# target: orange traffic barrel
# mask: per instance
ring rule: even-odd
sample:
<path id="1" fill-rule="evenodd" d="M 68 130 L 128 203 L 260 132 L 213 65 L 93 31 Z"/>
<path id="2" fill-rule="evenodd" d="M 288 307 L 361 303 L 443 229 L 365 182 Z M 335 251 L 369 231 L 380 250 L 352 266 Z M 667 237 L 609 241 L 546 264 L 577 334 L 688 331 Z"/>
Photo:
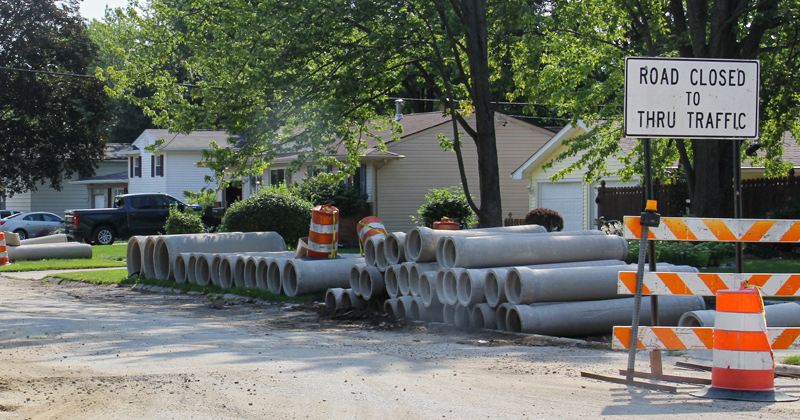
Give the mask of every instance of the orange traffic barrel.
<path id="1" fill-rule="evenodd" d="M 451 218 L 444 218 L 440 221 L 435 221 L 433 224 L 433 229 L 442 230 L 460 230 L 460 223 L 456 222 Z"/>
<path id="2" fill-rule="evenodd" d="M 357 232 L 362 246 L 364 246 L 369 237 L 377 235 L 386 236 L 387 232 L 382 222 L 378 217 L 373 216 L 369 216 L 360 220 L 357 226 Z"/>
<path id="3" fill-rule="evenodd" d="M 329 204 L 314 207 L 312 211 L 312 217 L 309 234 L 307 256 L 312 257 L 325 257 L 334 258 L 337 254 L 339 216 L 339 209 Z"/>
<path id="4" fill-rule="evenodd" d="M 5 265 L 10 263 L 7 250 L 4 233 L 0 230 L 0 265 Z"/>
<path id="5" fill-rule="evenodd" d="M 793 401 L 798 399 L 776 392 L 774 385 L 774 359 L 768 335 L 762 298 L 759 290 L 753 287 L 744 289 L 744 282 L 739 290 L 719 290 L 716 295 L 716 310 L 713 349 L 712 384 L 694 396 L 718 399 L 773 402 L 780 401 Z"/>

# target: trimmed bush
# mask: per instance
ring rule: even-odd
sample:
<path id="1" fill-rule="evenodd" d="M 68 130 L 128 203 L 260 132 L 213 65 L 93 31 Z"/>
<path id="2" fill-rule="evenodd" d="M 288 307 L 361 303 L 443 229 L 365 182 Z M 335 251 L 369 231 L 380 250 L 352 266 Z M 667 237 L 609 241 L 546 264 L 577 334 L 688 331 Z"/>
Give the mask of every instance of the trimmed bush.
<path id="1" fill-rule="evenodd" d="M 555 232 L 563 230 L 564 224 L 563 219 L 558 212 L 547 208 L 537 208 L 530 211 L 526 216 L 523 223 L 527 225 L 532 224 L 540 225 L 546 228 L 548 232 Z"/>
<path id="2" fill-rule="evenodd" d="M 356 215 L 367 206 L 367 195 L 362 193 L 359 185 L 350 184 L 343 182 L 337 180 L 329 174 L 323 174 L 304 180 L 304 182 L 296 185 L 292 192 L 301 198 L 310 202 L 315 206 L 318 205 L 331 204 L 339 209 L 340 218 L 345 218 L 352 217 Z"/>
<path id="3" fill-rule="evenodd" d="M 308 236 L 313 204 L 299 197 L 291 192 L 284 184 L 263 190 L 256 195 L 234 203 L 227 210 L 218 230 L 224 232 L 261 232 L 274 231 L 281 235 L 288 246 L 295 246 L 300 237 Z"/>
<path id="4" fill-rule="evenodd" d="M 722 242 L 706 242 L 695 244 L 687 242 L 656 241 L 656 261 L 680 265 L 689 265 L 695 267 L 703 267 L 716 266 L 720 265 L 722 261 L 734 255 L 734 247 L 732 243 Z M 629 251 L 626 261 L 629 263 L 637 263 L 639 251 L 639 240 L 630 240 L 628 249 Z"/>
<path id="5" fill-rule="evenodd" d="M 187 207 L 183 213 L 174 206 L 170 208 L 169 215 L 166 221 L 165 228 L 165 232 L 167 235 L 178 234 L 186 234 L 203 233 L 205 229 L 200 215 Z"/>
<path id="6" fill-rule="evenodd" d="M 462 228 L 467 228 L 476 223 L 474 214 L 469 206 L 465 195 L 460 187 L 453 186 L 443 189 L 432 189 L 425 195 L 426 203 L 421 206 L 418 210 L 419 217 L 411 216 L 416 225 L 421 226 L 432 227 L 434 222 L 439 221 L 446 217 L 452 218 L 456 222 L 460 223 Z"/>

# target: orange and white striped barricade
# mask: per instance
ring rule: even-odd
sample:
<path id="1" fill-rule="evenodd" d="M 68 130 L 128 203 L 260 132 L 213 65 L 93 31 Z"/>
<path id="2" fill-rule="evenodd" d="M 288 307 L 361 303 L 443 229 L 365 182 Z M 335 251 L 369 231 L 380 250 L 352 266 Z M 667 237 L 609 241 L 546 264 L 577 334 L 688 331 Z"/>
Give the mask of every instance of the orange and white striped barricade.
<path id="1" fill-rule="evenodd" d="M 642 294 L 647 295 L 692 295 L 715 296 L 718 291 L 736 289 L 743 281 L 752 286 L 758 286 L 763 296 L 800 296 L 800 274 L 774 274 L 734 273 L 686 273 L 644 272 Z M 636 271 L 619 272 L 618 294 L 634 294 L 636 283 Z"/>
<path id="2" fill-rule="evenodd" d="M 738 242 L 776 242 L 795 243 L 800 242 L 800 220 L 731 219 L 686 218 L 662 217 L 660 226 L 649 228 L 648 239 L 670 241 L 715 241 Z M 624 216 L 624 238 L 629 239 L 640 239 L 641 233 L 640 216 Z"/>
<path id="3" fill-rule="evenodd" d="M 369 216 L 360 220 L 357 226 L 357 232 L 361 245 L 364 246 L 368 238 L 377 235 L 385 236 L 388 234 L 382 222 L 378 217 L 373 216 Z"/>
<path id="4" fill-rule="evenodd" d="M 339 215 L 339 209 L 333 206 L 329 204 L 313 207 L 308 242 L 307 256 L 312 257 L 324 257 L 335 258 L 337 254 Z"/>
<path id="5" fill-rule="evenodd" d="M 637 349 L 642 350 L 714 350 L 714 328 L 708 327 L 662 327 L 640 326 L 638 331 L 637 342 Z M 767 334 L 770 347 L 774 350 L 800 349 L 800 328 L 767 328 Z M 631 326 L 618 326 L 613 329 L 612 348 L 618 350 L 628 350 L 630 346 Z"/>
<path id="6" fill-rule="evenodd" d="M 5 239 L 5 235 L 1 230 L 0 233 L 0 265 L 6 265 L 10 263 Z"/>
<path id="7" fill-rule="evenodd" d="M 798 399 L 776 392 L 774 385 L 774 358 L 770 341 L 768 336 L 762 298 L 757 288 L 742 288 L 738 290 L 722 290 L 717 293 L 717 302 L 713 349 L 712 386 L 692 395 L 705 398 L 753 401 L 793 401 Z"/>

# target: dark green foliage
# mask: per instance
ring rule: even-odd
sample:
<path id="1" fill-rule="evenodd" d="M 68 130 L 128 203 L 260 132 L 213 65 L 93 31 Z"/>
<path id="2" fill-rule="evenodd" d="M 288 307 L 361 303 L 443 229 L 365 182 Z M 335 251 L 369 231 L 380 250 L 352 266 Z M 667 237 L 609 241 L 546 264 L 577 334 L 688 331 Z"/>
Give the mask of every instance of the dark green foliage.
<path id="1" fill-rule="evenodd" d="M 439 221 L 446 217 L 448 217 L 461 224 L 462 228 L 468 227 L 475 223 L 474 214 L 470 208 L 465 195 L 461 188 L 454 186 L 442 189 L 432 189 L 425 195 L 426 203 L 421 206 L 418 210 L 419 217 L 411 216 L 415 223 L 420 226 L 432 227 L 434 222 Z"/>
<path id="2" fill-rule="evenodd" d="M 339 181 L 328 174 L 319 174 L 317 176 L 307 179 L 302 183 L 297 184 L 293 191 L 297 195 L 301 198 L 310 202 L 315 205 L 331 204 L 339 209 L 341 218 L 352 217 L 367 206 L 367 195 L 361 193 L 360 186 Z"/>
<path id="3" fill-rule="evenodd" d="M 688 265 L 696 267 L 718 266 L 724 260 L 734 255 L 734 248 L 733 244 L 725 242 L 706 242 L 695 244 L 690 242 L 656 241 L 656 261 L 680 265 Z M 628 248 L 629 252 L 626 260 L 629 264 L 638 262 L 639 246 L 639 240 L 630 240 Z"/>
<path id="4" fill-rule="evenodd" d="M 524 224 L 535 224 L 540 225 L 546 228 L 548 232 L 555 232 L 563 230 L 564 224 L 563 219 L 557 211 L 545 208 L 537 208 L 530 211 L 525 217 Z"/>
<path id="5" fill-rule="evenodd" d="M 796 199 L 795 197 L 790 197 L 788 200 L 788 205 L 785 207 L 773 210 L 767 213 L 767 219 L 789 219 L 800 220 L 800 199 Z"/>
<path id="6" fill-rule="evenodd" d="M 167 235 L 178 234 L 187 234 L 202 233 L 205 231 L 201 216 L 188 208 L 183 212 L 174 207 L 171 207 L 165 226 L 165 232 Z"/>
<path id="7" fill-rule="evenodd" d="M 258 232 L 275 231 L 283 237 L 287 245 L 294 246 L 300 238 L 308 235 L 313 205 L 292 193 L 284 185 L 263 190 L 259 194 L 234 203 L 228 208 L 222 220 L 219 231 L 226 232 L 238 231 L 243 232 Z"/>

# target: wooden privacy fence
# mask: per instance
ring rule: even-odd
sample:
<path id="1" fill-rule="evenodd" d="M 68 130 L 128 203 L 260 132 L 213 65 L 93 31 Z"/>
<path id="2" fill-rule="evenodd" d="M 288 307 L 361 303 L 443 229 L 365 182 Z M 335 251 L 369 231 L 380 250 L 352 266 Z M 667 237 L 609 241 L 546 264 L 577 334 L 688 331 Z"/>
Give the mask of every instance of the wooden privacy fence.
<path id="1" fill-rule="evenodd" d="M 767 212 L 787 206 L 789 197 L 800 197 L 800 177 L 794 177 L 791 170 L 790 175 L 786 177 L 770 179 L 754 179 L 742 181 L 742 218 L 765 218 Z M 641 214 L 645 203 L 643 190 L 642 186 L 606 188 L 603 180 L 597 191 L 596 202 L 598 206 L 598 216 L 608 220 L 623 220 L 624 216 Z M 657 181 L 654 186 L 654 194 L 658 204 L 659 213 L 665 217 L 676 217 L 686 214 L 688 196 L 685 184 L 660 185 Z"/>

